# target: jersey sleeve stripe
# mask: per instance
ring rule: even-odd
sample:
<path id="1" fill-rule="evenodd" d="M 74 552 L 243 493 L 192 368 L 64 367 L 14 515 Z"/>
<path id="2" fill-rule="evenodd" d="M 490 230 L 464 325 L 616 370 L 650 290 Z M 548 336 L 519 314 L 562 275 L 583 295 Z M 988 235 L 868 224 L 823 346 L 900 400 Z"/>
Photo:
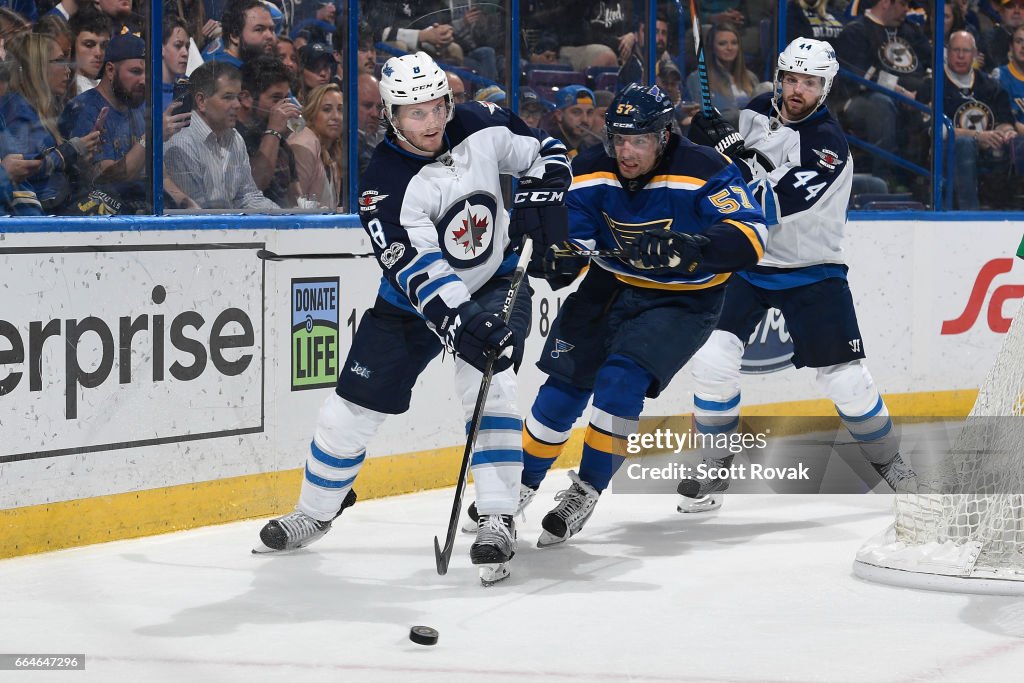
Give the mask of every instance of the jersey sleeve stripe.
<path id="1" fill-rule="evenodd" d="M 678 189 L 695 190 L 702 188 L 707 183 L 703 179 L 691 176 L 668 174 L 654 176 L 646 187 L 652 188 L 663 187 Z"/>
<path id="2" fill-rule="evenodd" d="M 730 219 L 724 219 L 723 222 L 733 226 L 740 230 L 750 241 L 757 255 L 759 260 L 763 257 L 765 248 L 765 236 L 761 233 L 767 230 L 763 225 L 755 224 L 751 225 Z"/>
<path id="3" fill-rule="evenodd" d="M 449 275 L 436 279 L 430 280 L 418 290 L 416 294 L 418 299 L 424 303 L 430 299 L 438 290 L 448 283 L 460 281 L 460 278 L 454 274 Z"/>
<path id="4" fill-rule="evenodd" d="M 605 172 L 595 172 L 597 173 L 584 174 L 574 177 L 572 183 L 572 190 L 604 185 L 617 188 L 621 188 L 621 184 L 614 174 Z"/>
<path id="5" fill-rule="evenodd" d="M 395 280 L 402 289 L 408 291 L 408 281 L 414 275 L 428 268 L 431 264 L 441 260 L 443 258 L 439 250 L 422 250 L 419 256 L 413 260 L 407 265 L 396 275 Z"/>

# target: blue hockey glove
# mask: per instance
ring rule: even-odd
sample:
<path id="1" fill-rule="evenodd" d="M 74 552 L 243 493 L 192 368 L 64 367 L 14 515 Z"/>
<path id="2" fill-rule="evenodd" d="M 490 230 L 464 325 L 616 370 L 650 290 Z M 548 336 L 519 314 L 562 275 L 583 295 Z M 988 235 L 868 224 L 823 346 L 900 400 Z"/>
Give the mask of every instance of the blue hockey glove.
<path id="1" fill-rule="evenodd" d="M 449 349 L 471 365 L 483 373 L 486 368 L 488 350 L 496 352 L 497 356 L 493 371 L 497 373 L 513 366 L 514 334 L 512 330 L 498 315 L 486 311 L 474 301 L 467 301 L 458 308 L 458 316 L 455 323 L 447 332 L 446 339 L 450 339 Z"/>
<path id="2" fill-rule="evenodd" d="M 590 257 L 575 255 L 579 248 L 570 242 L 561 242 L 552 245 L 544 252 L 539 265 L 528 271 L 531 275 L 543 277 L 548 283 L 552 290 L 560 289 L 572 283 L 589 263 Z"/>
<path id="3" fill-rule="evenodd" d="M 745 147 L 743 138 L 731 124 L 724 120 L 716 110 L 710 117 L 705 116 L 702 112 L 698 112 L 693 116 L 687 136 L 692 143 L 711 147 L 733 160 L 747 157 L 748 153 Z"/>
<path id="4" fill-rule="evenodd" d="M 654 229 L 643 232 L 629 250 L 629 258 L 634 267 L 646 269 L 662 269 L 691 275 L 700 267 L 702 257 L 701 248 L 711 242 L 707 237 L 697 234 L 680 233 L 662 229 Z"/>
<path id="5" fill-rule="evenodd" d="M 513 199 L 513 210 L 510 218 L 509 233 L 511 241 L 515 244 L 527 236 L 533 238 L 536 257 L 541 256 L 550 245 L 567 240 L 569 235 L 568 216 L 564 203 L 566 191 L 562 188 L 554 189 L 546 189 L 538 187 L 538 182 L 531 178 L 522 178 L 519 183 L 519 187 Z"/>

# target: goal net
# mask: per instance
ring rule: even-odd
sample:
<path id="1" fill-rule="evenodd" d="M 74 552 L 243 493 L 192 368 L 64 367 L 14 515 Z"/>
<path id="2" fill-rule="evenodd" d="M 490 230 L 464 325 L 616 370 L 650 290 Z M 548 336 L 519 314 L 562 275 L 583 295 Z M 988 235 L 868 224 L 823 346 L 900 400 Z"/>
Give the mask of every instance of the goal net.
<path id="1" fill-rule="evenodd" d="M 875 581 L 918 588 L 992 594 L 1024 594 L 1024 408 L 1024 304 L 1016 313 L 996 360 L 981 387 L 978 398 L 950 450 L 933 473 L 919 476 L 929 493 L 895 495 L 895 521 L 889 528 L 868 541 L 858 552 L 854 566 L 856 575 Z"/>

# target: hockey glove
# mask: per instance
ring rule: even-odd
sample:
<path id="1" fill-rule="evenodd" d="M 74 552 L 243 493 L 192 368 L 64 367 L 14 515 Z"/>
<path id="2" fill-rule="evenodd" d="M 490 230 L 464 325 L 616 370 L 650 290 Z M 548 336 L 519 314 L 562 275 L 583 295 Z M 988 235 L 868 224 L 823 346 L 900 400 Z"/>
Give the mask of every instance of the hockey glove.
<path id="1" fill-rule="evenodd" d="M 512 242 L 517 245 L 527 235 L 533 239 L 536 256 L 541 256 L 550 245 L 567 240 L 569 235 L 567 208 L 564 206 L 565 192 L 564 188 L 546 189 L 538 187 L 538 182 L 531 178 L 522 178 L 519 183 L 519 187 L 513 199 L 513 210 L 510 218 L 509 235 Z"/>
<path id="2" fill-rule="evenodd" d="M 571 242 L 561 242 L 550 246 L 543 255 L 539 271 L 530 274 L 542 276 L 553 290 L 558 290 L 572 283 L 589 263 L 590 257 L 575 255 L 579 248 Z"/>
<path id="3" fill-rule="evenodd" d="M 702 112 L 697 112 L 693 117 L 687 136 L 692 143 L 711 147 L 733 160 L 744 158 L 748 155 L 743 139 L 734 127 L 722 118 L 716 110 L 710 117 L 706 117 Z"/>
<path id="4" fill-rule="evenodd" d="M 475 301 L 467 301 L 458 307 L 458 316 L 454 325 L 449 328 L 446 335 L 447 347 L 472 366 L 482 372 L 486 370 L 488 351 L 494 351 L 497 355 L 493 371 L 497 373 L 513 366 L 514 334 L 512 330 L 498 315 L 486 311 Z"/>
<path id="5" fill-rule="evenodd" d="M 702 258 L 701 248 L 711 242 L 704 235 L 683 233 L 660 229 L 653 229 L 643 232 L 629 250 L 630 261 L 634 267 L 645 269 L 663 269 L 685 274 L 692 274 L 700 267 Z"/>

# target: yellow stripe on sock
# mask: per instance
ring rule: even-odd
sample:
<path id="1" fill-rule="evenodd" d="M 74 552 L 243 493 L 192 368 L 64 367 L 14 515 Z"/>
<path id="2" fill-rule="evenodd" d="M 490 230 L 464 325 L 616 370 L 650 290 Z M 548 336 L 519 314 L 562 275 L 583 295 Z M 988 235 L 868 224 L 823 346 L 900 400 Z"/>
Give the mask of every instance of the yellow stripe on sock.
<path id="1" fill-rule="evenodd" d="M 534 438 L 524 426 L 523 431 L 523 448 L 524 452 L 532 456 L 544 459 L 556 459 L 560 456 L 565 445 L 565 442 L 557 444 L 548 444 L 540 441 Z"/>
<path id="2" fill-rule="evenodd" d="M 617 450 L 615 446 L 616 438 L 610 435 L 600 431 L 591 425 L 588 425 L 584 437 L 585 444 L 596 450 L 612 454 L 617 454 Z"/>

